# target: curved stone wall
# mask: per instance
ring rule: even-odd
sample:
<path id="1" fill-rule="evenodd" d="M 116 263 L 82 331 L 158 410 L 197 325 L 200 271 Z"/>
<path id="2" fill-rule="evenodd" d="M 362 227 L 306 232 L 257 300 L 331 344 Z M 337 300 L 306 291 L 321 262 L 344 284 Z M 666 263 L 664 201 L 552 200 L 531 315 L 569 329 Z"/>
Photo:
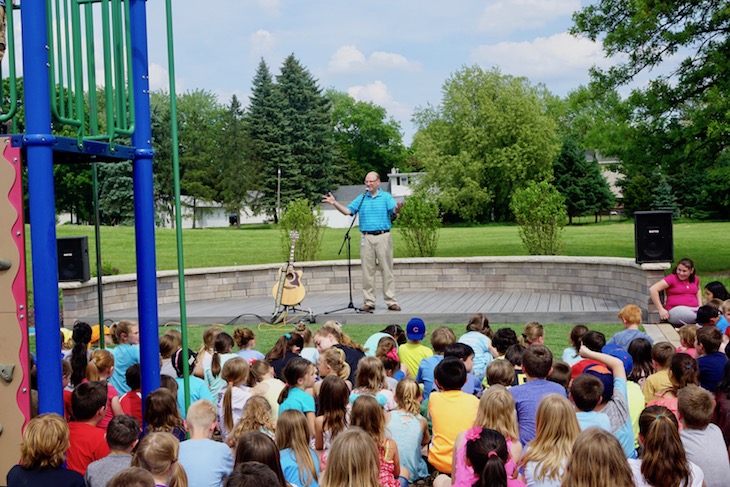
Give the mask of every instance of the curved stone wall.
<path id="1" fill-rule="evenodd" d="M 649 322 L 658 322 L 658 317 L 648 297 L 648 287 L 663 277 L 670 264 L 636 264 L 633 259 L 600 257 L 538 256 L 423 258 L 405 258 L 395 259 L 394 271 L 399 289 L 412 291 L 425 290 L 463 291 L 476 289 L 500 291 L 513 290 L 560 293 L 573 295 L 616 299 L 620 304 L 639 303 L 647 313 Z M 269 296 L 280 266 L 272 264 L 218 268 L 186 269 L 186 296 L 188 302 L 203 300 L 228 300 L 248 297 Z M 347 287 L 347 262 L 339 260 L 296 263 L 304 272 L 307 293 L 326 293 Z M 64 324 L 70 326 L 77 318 L 96 314 L 97 304 L 96 279 L 83 283 L 62 283 L 64 318 Z M 137 298 L 136 274 L 103 277 L 105 311 L 115 311 L 134 308 Z M 159 271 L 158 276 L 158 303 L 163 304 L 178 303 L 178 271 Z M 353 285 L 356 290 L 361 282 L 360 261 L 355 259 L 352 268 Z"/>

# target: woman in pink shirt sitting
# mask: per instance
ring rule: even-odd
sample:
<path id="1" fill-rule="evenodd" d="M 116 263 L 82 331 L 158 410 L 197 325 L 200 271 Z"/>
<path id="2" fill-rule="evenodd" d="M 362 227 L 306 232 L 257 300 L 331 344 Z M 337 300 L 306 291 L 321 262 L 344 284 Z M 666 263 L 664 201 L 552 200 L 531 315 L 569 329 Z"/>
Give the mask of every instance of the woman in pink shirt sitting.
<path id="1" fill-rule="evenodd" d="M 677 265 L 672 273 L 650 287 L 650 296 L 659 313 L 660 319 L 676 326 L 680 326 L 696 322 L 696 311 L 702 302 L 702 289 L 692 260 L 684 257 Z M 665 302 L 661 303 L 660 294 L 663 290 L 665 294 Z"/>

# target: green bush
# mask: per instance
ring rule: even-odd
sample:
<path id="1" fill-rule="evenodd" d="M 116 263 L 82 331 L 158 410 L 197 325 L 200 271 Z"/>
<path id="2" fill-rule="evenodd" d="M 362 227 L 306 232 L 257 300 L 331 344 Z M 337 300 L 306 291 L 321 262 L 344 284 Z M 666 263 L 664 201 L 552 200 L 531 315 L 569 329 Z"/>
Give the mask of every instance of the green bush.
<path id="1" fill-rule="evenodd" d="M 121 270 L 112 263 L 108 261 L 103 261 L 101 268 L 102 276 L 119 275 Z M 97 271 L 95 265 L 92 264 L 92 268 L 91 273 L 92 277 L 97 277 Z"/>
<path id="2" fill-rule="evenodd" d="M 555 255 L 559 253 L 562 247 L 562 231 L 567 222 L 567 211 L 564 198 L 555 187 L 546 181 L 537 183 L 531 182 L 525 187 L 514 192 L 510 205 L 519 226 L 519 233 L 523 243 L 530 255 Z"/>
<path id="3" fill-rule="evenodd" d="M 437 247 L 441 220 L 437 203 L 421 193 L 417 193 L 407 198 L 399 212 L 398 219 L 398 226 L 401 230 L 406 249 L 406 254 L 410 257 L 431 257 L 435 255 Z"/>
<path id="4" fill-rule="evenodd" d="M 321 213 L 321 209 L 308 200 L 299 199 L 290 203 L 283 213 L 280 222 L 282 255 L 285 261 L 288 260 L 291 242 L 290 235 L 293 230 L 297 230 L 299 235 L 295 249 L 295 261 L 308 261 L 315 260 L 320 250 L 324 234 L 324 218 Z"/>

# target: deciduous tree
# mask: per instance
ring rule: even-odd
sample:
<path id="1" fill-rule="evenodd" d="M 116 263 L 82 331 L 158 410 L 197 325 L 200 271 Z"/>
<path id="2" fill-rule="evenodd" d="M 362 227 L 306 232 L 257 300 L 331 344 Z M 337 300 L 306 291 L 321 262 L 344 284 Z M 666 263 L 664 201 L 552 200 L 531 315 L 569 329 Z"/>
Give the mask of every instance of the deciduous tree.
<path id="1" fill-rule="evenodd" d="M 413 142 L 414 154 L 428 173 L 424 183 L 437 191 L 438 202 L 443 209 L 468 221 L 479 222 L 491 220 L 504 221 L 512 218 L 509 206 L 513 191 L 531 181 L 540 181 L 552 178 L 552 162 L 559 150 L 556 121 L 547 113 L 547 94 L 541 86 L 533 86 L 525 79 L 501 74 L 497 69 L 487 70 L 475 66 L 463 68 L 447 79 L 443 87 L 443 98 L 440 105 L 419 110 L 414 116 L 419 128 Z"/>
<path id="2" fill-rule="evenodd" d="M 347 164 L 343 174 L 345 184 L 361 184 L 368 172 L 375 171 L 383 177 L 393 168 L 403 169 L 406 159 L 406 151 L 403 145 L 401 128 L 397 121 L 388 117 L 385 109 L 370 102 L 357 101 L 345 93 L 330 89 L 325 93 L 332 105 L 332 120 L 337 151 Z"/>

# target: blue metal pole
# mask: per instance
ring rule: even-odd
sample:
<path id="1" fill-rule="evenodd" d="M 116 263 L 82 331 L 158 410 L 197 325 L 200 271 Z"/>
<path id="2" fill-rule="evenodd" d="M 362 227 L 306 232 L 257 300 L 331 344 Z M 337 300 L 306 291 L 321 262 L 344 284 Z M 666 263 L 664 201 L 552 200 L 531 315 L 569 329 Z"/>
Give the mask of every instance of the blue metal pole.
<path id="1" fill-rule="evenodd" d="M 153 155 L 151 136 L 147 38 L 146 15 L 146 0 L 131 0 L 129 4 L 132 54 L 132 75 L 134 90 L 134 106 L 136 117 L 136 127 L 131 141 L 136 148 L 134 164 L 135 235 L 137 266 L 138 308 L 140 329 L 141 381 L 143 398 L 159 387 L 160 381 L 157 294 L 155 246 L 155 232 L 153 182 Z"/>
<path id="2" fill-rule="evenodd" d="M 30 212 L 34 302 L 35 310 L 37 367 L 40 413 L 54 412 L 63 415 L 63 408 L 60 327 L 56 242 L 54 185 L 53 170 L 53 143 L 55 139 L 51 133 L 51 115 L 49 81 L 49 61 L 46 22 L 47 13 L 45 0 L 24 0 L 21 5 L 26 131 L 25 142 L 28 167 L 29 208 Z"/>

